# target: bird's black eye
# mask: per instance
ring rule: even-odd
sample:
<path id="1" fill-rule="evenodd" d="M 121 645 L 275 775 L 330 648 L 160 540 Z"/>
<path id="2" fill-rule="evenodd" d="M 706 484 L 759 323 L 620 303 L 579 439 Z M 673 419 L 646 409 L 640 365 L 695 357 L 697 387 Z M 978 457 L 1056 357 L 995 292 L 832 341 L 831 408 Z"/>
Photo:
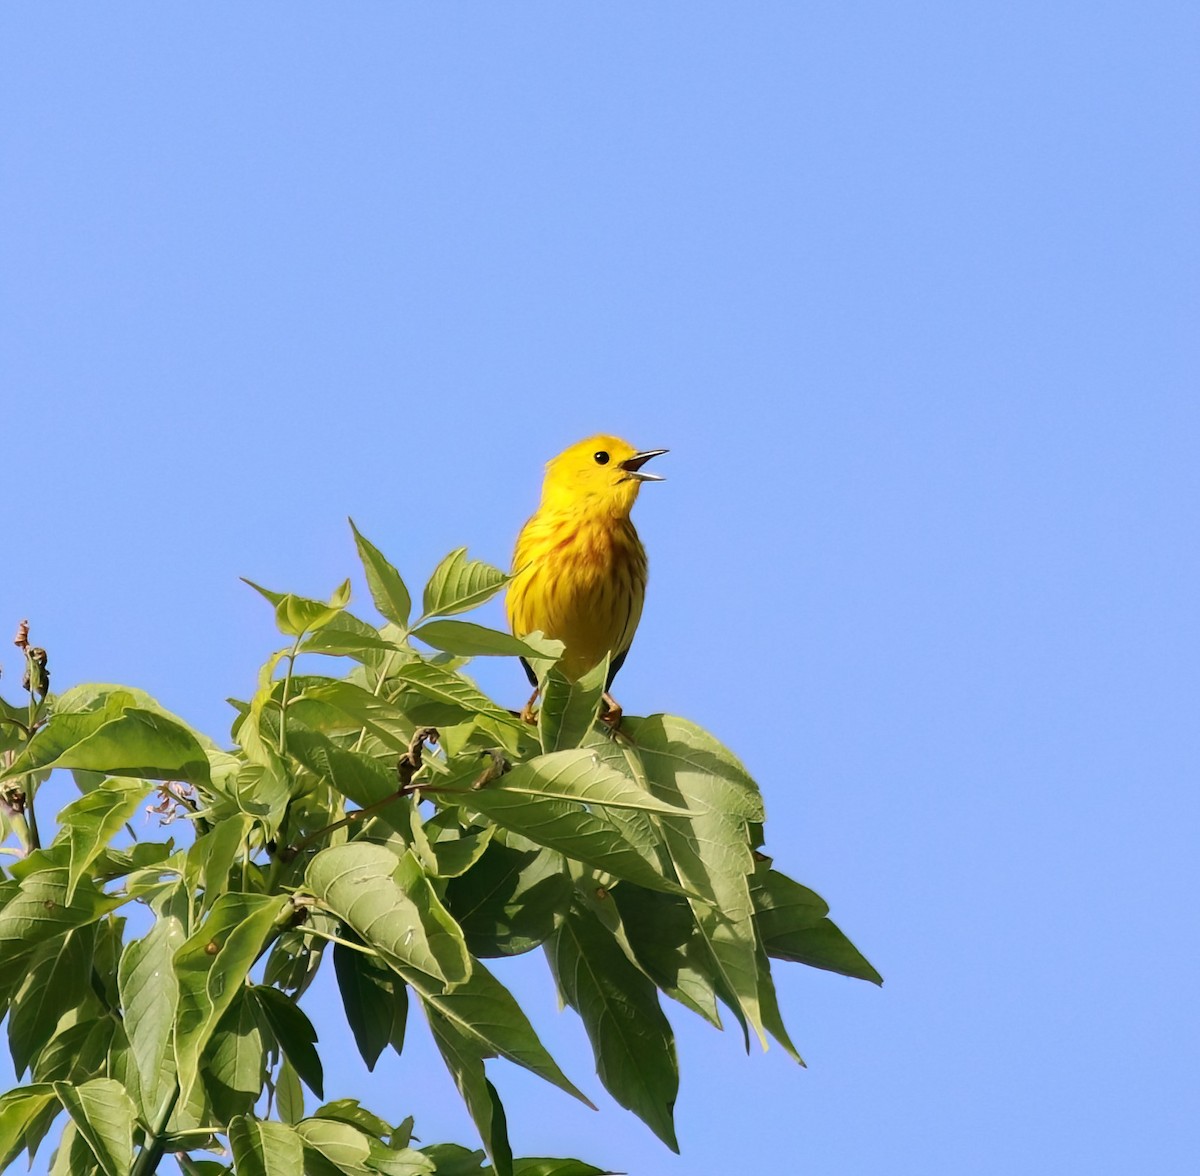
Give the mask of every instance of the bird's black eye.
<path id="1" fill-rule="evenodd" d="M 598 451 L 593 456 L 597 464 L 602 465 L 606 465 L 610 459 L 609 453 L 605 451 Z"/>

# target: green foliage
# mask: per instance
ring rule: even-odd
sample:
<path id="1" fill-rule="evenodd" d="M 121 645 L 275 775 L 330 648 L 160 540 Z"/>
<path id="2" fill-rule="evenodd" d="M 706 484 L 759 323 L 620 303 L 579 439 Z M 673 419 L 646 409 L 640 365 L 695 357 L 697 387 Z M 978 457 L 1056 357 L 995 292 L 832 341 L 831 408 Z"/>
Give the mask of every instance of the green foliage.
<path id="1" fill-rule="evenodd" d="M 287 644 L 265 660 L 252 698 L 237 703 L 232 747 L 220 748 L 137 689 L 92 684 L 50 696 L 45 654 L 17 635 L 28 668 L 25 705 L 0 701 L 0 841 L 10 864 L 0 868 L 0 1001 L 19 1087 L 0 1097 L 0 1169 L 58 1132 L 52 1172 L 147 1176 L 170 1151 L 187 1174 L 273 1174 L 600 1176 L 601 1170 L 571 1159 L 514 1158 L 489 1059 L 505 1058 L 591 1105 L 544 1048 L 523 1008 L 484 962 L 543 948 L 563 1002 L 579 1014 L 604 1088 L 674 1149 L 678 1067 L 663 995 L 718 1026 L 722 1004 L 748 1035 L 773 1036 L 798 1059 L 778 1010 L 770 962 L 785 959 L 879 983 L 880 976 L 829 919 L 827 904 L 760 853 L 764 815 L 759 789 L 733 754 L 696 726 L 669 714 L 627 719 L 615 734 L 597 720 L 607 664 L 573 683 L 554 664 L 562 646 L 537 635 L 521 640 L 456 617 L 499 592 L 508 577 L 456 550 L 432 574 L 411 627 L 412 597 L 396 569 L 355 529 L 354 536 L 380 626 L 350 614 L 348 581 L 325 602 L 255 587 L 270 603 Z M 448 1144 L 413 1147 L 411 1119 L 393 1126 L 351 1100 L 335 1099 L 306 1114 L 305 1097 L 326 1098 L 320 1041 L 300 1001 L 329 954 L 348 1025 L 366 1067 L 404 1046 L 410 1003 L 419 1009 L 478 1130 L 483 1152 Z M 467 657 L 521 655 L 540 671 L 544 702 L 535 727 L 483 693 L 462 671 Z M 54 838 L 44 845 L 36 818 L 38 791 L 54 769 L 71 770 L 81 794 L 59 813 Z M 147 806 L 173 837 L 136 840 L 130 821 Z"/>

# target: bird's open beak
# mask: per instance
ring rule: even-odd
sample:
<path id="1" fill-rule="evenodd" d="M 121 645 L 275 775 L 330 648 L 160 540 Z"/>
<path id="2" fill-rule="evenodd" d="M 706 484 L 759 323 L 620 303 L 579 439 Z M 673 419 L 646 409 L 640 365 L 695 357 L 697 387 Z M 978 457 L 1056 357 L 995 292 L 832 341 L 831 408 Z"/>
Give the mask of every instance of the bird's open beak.
<path id="1" fill-rule="evenodd" d="M 625 471 L 629 477 L 638 481 L 660 481 L 665 480 L 662 475 L 643 472 L 641 467 L 652 458 L 667 453 L 668 449 L 656 449 L 636 453 L 631 457 L 619 463 L 619 468 Z"/>

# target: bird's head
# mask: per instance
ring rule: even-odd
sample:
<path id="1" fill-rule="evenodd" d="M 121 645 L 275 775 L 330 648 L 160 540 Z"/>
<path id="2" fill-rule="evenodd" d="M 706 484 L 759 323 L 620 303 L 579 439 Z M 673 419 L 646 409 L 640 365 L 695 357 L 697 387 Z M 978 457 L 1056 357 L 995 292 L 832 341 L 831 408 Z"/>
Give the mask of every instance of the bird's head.
<path id="1" fill-rule="evenodd" d="M 642 467 L 648 460 L 667 451 L 663 449 L 640 451 L 617 437 L 601 434 L 582 441 L 568 448 L 547 464 L 542 499 L 543 506 L 559 509 L 581 509 L 625 518 L 631 510 L 643 481 L 663 481 L 660 475 L 645 472 Z"/>

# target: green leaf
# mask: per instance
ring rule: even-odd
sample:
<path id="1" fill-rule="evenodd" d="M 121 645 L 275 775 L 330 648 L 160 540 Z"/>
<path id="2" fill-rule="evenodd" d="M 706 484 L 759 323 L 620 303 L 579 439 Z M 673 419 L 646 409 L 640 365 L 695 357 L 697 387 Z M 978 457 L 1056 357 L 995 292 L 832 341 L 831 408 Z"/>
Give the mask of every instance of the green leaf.
<path id="1" fill-rule="evenodd" d="M 290 1061 L 285 1056 L 280 1064 L 275 1083 L 275 1091 L 276 1105 L 280 1119 L 284 1122 L 293 1125 L 305 1117 L 304 1096 L 300 1079 Z"/>
<path id="2" fill-rule="evenodd" d="M 308 1118 L 295 1125 L 295 1130 L 302 1140 L 306 1151 L 314 1152 L 328 1162 L 334 1171 L 352 1176 L 373 1176 L 372 1168 L 368 1166 L 371 1156 L 371 1142 L 368 1136 L 351 1124 L 333 1119 L 317 1118 Z M 318 1166 L 317 1171 L 325 1170 Z"/>
<path id="3" fill-rule="evenodd" d="M 327 681 L 317 685 L 306 687 L 297 700 L 297 705 L 305 699 L 324 703 L 346 716 L 356 726 L 365 727 L 371 734 L 396 751 L 406 751 L 417 725 L 396 705 L 348 681 Z"/>
<path id="4" fill-rule="evenodd" d="M 512 1176 L 512 1157 L 504 1111 L 497 1092 L 485 1075 L 484 1055 L 477 1039 L 463 1033 L 441 1014 L 427 1004 L 425 1008 L 434 1039 L 476 1126 L 498 1176 Z"/>
<path id="5" fill-rule="evenodd" d="M 52 1084 L 41 1083 L 14 1088 L 0 1096 L 0 1171 L 7 1171 L 8 1166 L 27 1145 L 27 1132 L 44 1110 L 58 1103 Z"/>
<path id="6" fill-rule="evenodd" d="M 68 1119 L 63 1131 L 49 1171 L 49 1176 L 99 1176 L 102 1171 L 87 1141 L 73 1120 Z"/>
<path id="7" fill-rule="evenodd" d="M 717 1028 L 721 1028 L 712 974 L 716 966 L 685 898 L 624 884 L 613 889 L 611 895 L 619 911 L 626 942 L 638 965 L 665 993 L 702 1016 Z"/>
<path id="8" fill-rule="evenodd" d="M 775 936 L 765 943 L 768 954 L 777 958 L 805 964 L 809 966 L 882 985 L 884 979 L 831 920 L 823 918 L 814 926 Z"/>
<path id="9" fill-rule="evenodd" d="M 761 862 L 752 884 L 755 919 L 763 945 L 770 956 L 804 964 L 881 985 L 882 977 L 827 916 L 829 907 L 818 894 Z"/>
<path id="10" fill-rule="evenodd" d="M 372 757 L 340 748 L 320 733 L 297 730 L 290 735 L 287 748 L 300 764 L 330 785 L 336 792 L 363 807 L 368 807 L 396 794 L 400 784 L 394 766 L 390 769 Z M 395 804 L 381 809 L 377 815 L 399 831 L 408 830 L 410 802 L 398 799 Z"/>
<path id="11" fill-rule="evenodd" d="M 300 1077 L 319 1098 L 323 1098 L 323 1067 L 315 1046 L 317 1034 L 310 1020 L 297 1004 L 277 989 L 256 984 L 251 990 L 262 1009 L 284 1055 Z"/>
<path id="12" fill-rule="evenodd" d="M 70 859 L 68 879 L 68 899 L 73 896 L 74 889 L 79 880 L 116 834 L 135 814 L 149 790 L 149 785 L 145 780 L 112 778 L 99 787 L 66 806 L 59 814 L 60 831 L 56 840 L 66 839 L 70 847 Z"/>
<path id="13" fill-rule="evenodd" d="M 73 929 L 93 923 L 126 901 L 127 895 L 105 895 L 85 879 L 77 887 L 71 899 L 67 902 L 68 870 L 63 867 L 40 870 L 23 878 L 16 893 L 0 911 L 0 982 L 20 968 L 26 955 L 42 944 Z"/>
<path id="14" fill-rule="evenodd" d="M 659 1005 L 655 985 L 629 961 L 611 934 L 589 912 L 575 907 L 545 947 L 563 999 L 580 1014 L 592 1045 L 599 1077 L 616 1102 L 637 1114 L 673 1151 L 679 1151 L 673 1121 L 673 1108 L 678 1091 L 678 1070 L 673 1033 Z"/>
<path id="15" fill-rule="evenodd" d="M 177 1069 L 185 1101 L 197 1078 L 200 1057 L 219 1020 L 239 992 L 271 929 L 291 900 L 285 896 L 222 894 L 201 926 L 177 951 L 173 961 L 179 989 L 174 1038 Z"/>
<path id="16" fill-rule="evenodd" d="M 243 577 L 243 581 L 270 601 L 275 607 L 275 617 L 277 626 L 284 635 L 299 637 L 325 626 L 342 612 L 350 597 L 350 583 L 347 579 L 334 591 L 328 604 L 292 594 L 275 593 Z"/>
<path id="17" fill-rule="evenodd" d="M 523 1011 L 509 991 L 495 979 L 482 963 L 476 961 L 469 979 L 451 991 L 439 992 L 416 977 L 411 981 L 427 1004 L 443 1016 L 459 1031 L 475 1041 L 485 1056 L 503 1056 L 543 1078 L 591 1107 L 592 1103 L 568 1080 L 542 1045 Z"/>
<path id="18" fill-rule="evenodd" d="M 326 941 L 298 929 L 286 929 L 278 937 L 269 952 L 263 974 L 263 982 L 286 992 L 297 1001 L 309 987 L 316 975 L 324 952 Z M 317 930 L 332 934 L 336 929 L 333 920 L 319 912 L 310 912 L 308 924 Z"/>
<path id="19" fill-rule="evenodd" d="M 467 558 L 466 548 L 459 548 L 446 557 L 434 572 L 425 588 L 423 598 L 423 619 L 436 616 L 447 616 L 467 611 L 491 598 L 510 578 L 498 569 L 485 563 Z"/>
<path id="20" fill-rule="evenodd" d="M 609 1171 L 572 1159 L 535 1158 L 526 1158 L 515 1161 L 514 1176 L 613 1176 Z"/>
<path id="21" fill-rule="evenodd" d="M 105 1176 L 127 1176 L 132 1161 L 133 1133 L 136 1111 L 133 1101 L 119 1083 L 110 1078 L 97 1078 L 77 1086 L 61 1082 L 54 1084 L 55 1093 L 91 1149 Z"/>
<path id="22" fill-rule="evenodd" d="M 209 786 L 210 774 L 208 758 L 193 732 L 163 713 L 134 705 L 131 692 L 116 690 L 104 697 L 103 706 L 85 712 L 56 713 L 0 775 L 2 780 L 52 768 L 85 769 L 119 776 L 179 780 Z"/>
<path id="23" fill-rule="evenodd" d="M 233 874 L 233 864 L 249 833 L 252 819 L 247 815 L 238 813 L 224 817 L 208 832 L 199 837 L 185 853 L 184 882 L 190 894 L 200 898 L 202 910 L 209 909 L 228 888 Z"/>
<path id="24" fill-rule="evenodd" d="M 593 749 L 583 748 L 556 752 L 539 756 L 517 766 L 485 787 L 489 795 L 506 794 L 565 800 L 591 806 L 626 809 L 669 815 L 688 815 L 686 807 L 661 800 L 648 790 L 639 786 L 634 780 L 603 762 Z M 454 781 L 438 785 L 441 792 L 453 791 Z M 477 797 L 479 790 L 472 787 L 468 790 Z"/>
<path id="25" fill-rule="evenodd" d="M 377 666 L 389 656 L 401 652 L 400 648 L 393 642 L 382 636 L 376 629 L 348 612 L 342 612 L 323 627 L 308 634 L 301 645 L 300 652 L 352 658 L 366 665 Z"/>
<path id="26" fill-rule="evenodd" d="M 628 732 L 656 792 L 669 788 L 682 796 L 690 809 L 709 807 L 750 822 L 763 822 L 765 815 L 760 790 L 740 761 L 710 734 L 689 721 L 676 716 L 662 714 L 640 719 L 628 717 Z"/>
<path id="27" fill-rule="evenodd" d="M 228 1122 L 239 1115 L 250 1114 L 260 1095 L 266 1078 L 266 1045 L 256 1003 L 247 997 L 245 988 L 239 988 L 231 1006 L 221 1018 L 203 1053 L 200 1068 L 200 1078 L 207 1101 L 219 1122 Z"/>
<path id="28" fill-rule="evenodd" d="M 435 620 L 422 625 L 410 634 L 432 647 L 457 656 L 467 657 L 482 656 L 512 656 L 532 658 L 544 655 L 544 650 L 506 633 L 469 622 L 450 620 Z"/>
<path id="29" fill-rule="evenodd" d="M 361 535 L 351 518 L 350 523 L 354 536 L 359 556 L 362 562 L 369 590 L 376 607 L 382 616 L 403 628 L 407 627 L 411 610 L 410 594 L 399 573 L 383 556 L 378 549 Z"/>
<path id="30" fill-rule="evenodd" d="M 175 1159 L 179 1164 L 183 1176 L 228 1176 L 230 1169 L 224 1165 L 212 1160 L 196 1160 L 184 1153 L 176 1153 Z"/>
<path id="31" fill-rule="evenodd" d="M 770 960 L 760 942 L 757 948 L 759 974 L 758 995 L 764 1029 L 773 1036 L 799 1065 L 806 1066 L 805 1062 L 794 1044 L 783 1020 L 771 970 Z"/>
<path id="32" fill-rule="evenodd" d="M 9 1003 L 8 1036 L 14 1072 L 20 1076 L 54 1035 L 61 1017 L 81 1003 L 90 989 L 95 928 L 89 926 L 71 932 L 60 940 L 52 940 L 26 976 L 25 981 Z"/>
<path id="33" fill-rule="evenodd" d="M 547 753 L 579 747 L 594 725 L 604 690 L 609 668 L 609 661 L 606 656 L 600 663 L 574 682 L 557 669 L 551 669 L 542 680 L 542 701 L 538 716 L 538 729 L 543 751 Z"/>
<path id="34" fill-rule="evenodd" d="M 239 1116 L 230 1123 L 228 1136 L 237 1176 L 297 1176 L 304 1168 L 303 1144 L 295 1128 L 281 1123 L 258 1120 L 248 1116 Z"/>
<path id="35" fill-rule="evenodd" d="M 392 1127 L 376 1115 L 361 1106 L 356 1099 L 344 1098 L 327 1103 L 318 1108 L 313 1117 L 333 1120 L 350 1124 L 376 1139 L 382 1140 L 392 1134 Z"/>
<path id="36" fill-rule="evenodd" d="M 402 979 L 376 957 L 335 943 L 333 953 L 335 972 L 346 1015 L 360 1053 L 369 1071 L 373 1071 L 379 1057 L 388 1044 L 392 1044 L 398 1053 L 402 1051 L 408 1005 L 407 988 Z"/>
<path id="37" fill-rule="evenodd" d="M 656 796 L 689 810 L 690 817 L 659 817 L 676 873 L 684 887 L 708 902 L 690 901 L 696 922 L 717 964 L 722 988 L 732 995 L 765 1046 L 759 995 L 756 932 L 749 883 L 755 864 L 750 841 L 750 823 L 765 819 L 758 789 L 736 757 L 700 728 L 675 716 L 659 715 L 644 719 L 628 719 L 623 723 Z"/>
<path id="38" fill-rule="evenodd" d="M 570 906 L 573 887 L 560 855 L 550 850 L 521 852 L 493 841 L 479 861 L 461 877 L 451 879 L 446 890 L 446 903 L 463 930 L 469 950 L 477 957 L 516 955 L 530 950 L 548 939 Z"/>
<path id="39" fill-rule="evenodd" d="M 35 1081 L 42 1083 L 57 1081 L 81 1082 L 96 1075 L 103 1067 L 106 1058 L 110 1058 L 110 1076 L 121 1078 L 115 1071 L 117 1058 L 122 1046 L 117 1022 L 108 1014 L 75 1022 L 58 1031 L 44 1047 L 34 1062 L 33 1073 Z M 131 1091 L 137 1089 L 136 1074 L 128 1085 Z"/>
<path id="40" fill-rule="evenodd" d="M 322 850 L 309 864 L 305 881 L 317 899 L 352 928 L 370 946 L 407 979 L 416 974 L 438 987 L 462 983 L 470 973 L 471 961 L 458 926 L 437 897 L 415 856 L 408 850 L 400 861 L 388 848 L 360 841 Z"/>
<path id="41" fill-rule="evenodd" d="M 476 790 L 439 784 L 438 798 L 479 812 L 500 826 L 537 843 L 612 874 L 654 889 L 679 892 L 679 885 L 661 874 L 655 858 L 653 842 L 634 843 L 610 820 L 589 810 L 586 802 L 516 792 L 493 784 Z M 457 782 L 466 783 L 461 775 Z"/>
<path id="42" fill-rule="evenodd" d="M 424 661 L 414 661 L 405 664 L 394 674 L 394 681 L 407 687 L 435 701 L 440 702 L 468 715 L 474 714 L 487 717 L 504 727 L 523 733 L 523 726 L 519 719 L 493 702 L 479 689 L 459 674 Z"/>
<path id="43" fill-rule="evenodd" d="M 373 1173 L 378 1173 L 382 1176 L 431 1176 L 435 1171 L 434 1163 L 424 1153 L 405 1147 L 399 1148 L 387 1147 L 372 1140 L 370 1166 Z M 449 1176 L 438 1168 L 439 1176 Z"/>
<path id="44" fill-rule="evenodd" d="M 761 868 L 767 864 L 760 862 L 751 886 L 757 924 L 764 941 L 816 926 L 829 912 L 828 904 L 815 892 L 777 871 L 769 868 Z"/>
<path id="45" fill-rule="evenodd" d="M 447 879 L 460 876 L 472 867 L 484 854 L 495 832 L 495 827 L 490 825 L 480 830 L 466 833 L 459 832 L 457 835 L 430 842 L 430 848 L 436 861 L 436 876 Z M 427 832 L 432 831 L 427 822 L 425 826 Z"/>
<path id="46" fill-rule="evenodd" d="M 437 1176 L 491 1176 L 486 1172 L 481 1172 L 481 1166 L 486 1160 L 486 1154 L 481 1150 L 472 1151 L 457 1144 L 437 1144 L 422 1149 L 422 1153 L 435 1162 Z"/>

